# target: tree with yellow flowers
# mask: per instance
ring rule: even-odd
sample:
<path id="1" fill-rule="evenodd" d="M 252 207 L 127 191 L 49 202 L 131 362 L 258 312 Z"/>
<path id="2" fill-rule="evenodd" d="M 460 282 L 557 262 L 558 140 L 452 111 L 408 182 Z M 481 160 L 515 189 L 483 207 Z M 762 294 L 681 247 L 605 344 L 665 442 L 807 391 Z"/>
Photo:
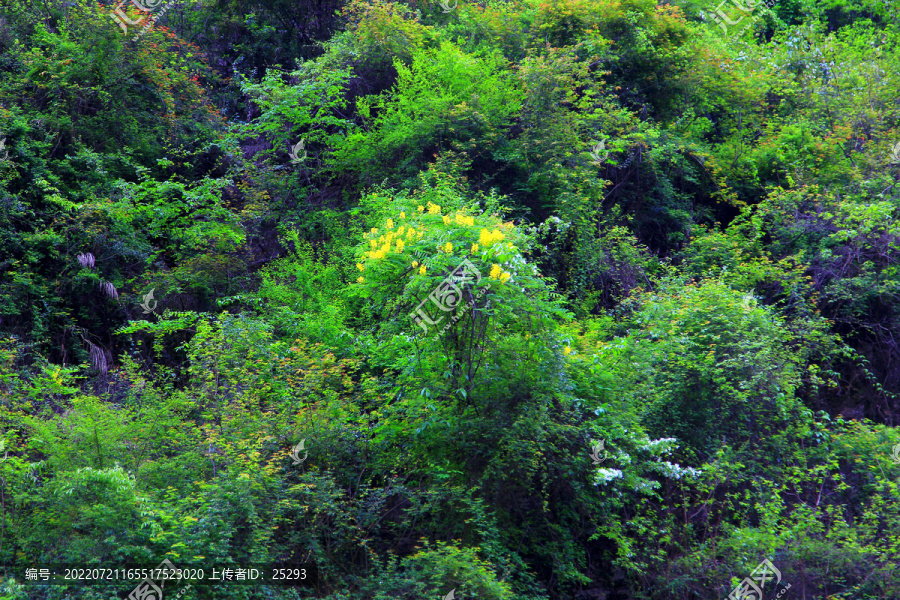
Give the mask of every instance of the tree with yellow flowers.
<path id="1" fill-rule="evenodd" d="M 548 333 L 554 318 L 569 316 L 557 304 L 546 281 L 527 257 L 532 241 L 530 235 L 511 221 L 503 221 L 497 207 L 465 206 L 457 200 L 454 208 L 435 203 L 442 188 L 438 184 L 419 201 L 415 198 L 393 198 L 389 214 L 365 234 L 363 243 L 358 246 L 356 293 L 368 299 L 382 334 L 401 337 L 399 356 L 415 356 L 418 367 L 428 363 L 443 370 L 451 392 L 460 392 L 465 398 L 474 387 L 476 377 L 500 332 L 505 335 L 535 336 L 540 330 Z"/>

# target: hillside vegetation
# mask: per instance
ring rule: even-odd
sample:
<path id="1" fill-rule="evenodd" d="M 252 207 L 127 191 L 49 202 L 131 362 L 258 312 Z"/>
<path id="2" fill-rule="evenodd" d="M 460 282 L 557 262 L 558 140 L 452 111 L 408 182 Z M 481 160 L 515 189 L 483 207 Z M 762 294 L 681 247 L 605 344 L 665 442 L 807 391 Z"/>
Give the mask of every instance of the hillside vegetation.
<path id="1" fill-rule="evenodd" d="M 25 577 L 31 566 L 155 567 L 165 559 L 183 570 L 255 566 L 309 569 L 303 585 L 191 581 L 180 599 L 373 600 L 704 600 L 725 598 L 766 559 L 779 573 L 764 586 L 764 599 L 897 600 L 900 594 L 900 3 L 877 0 L 679 0 L 671 4 L 648 0 L 197 0 L 111 3 L 82 0 L 0 0 L 0 600 L 123 599 L 138 582 L 45 584 Z"/>

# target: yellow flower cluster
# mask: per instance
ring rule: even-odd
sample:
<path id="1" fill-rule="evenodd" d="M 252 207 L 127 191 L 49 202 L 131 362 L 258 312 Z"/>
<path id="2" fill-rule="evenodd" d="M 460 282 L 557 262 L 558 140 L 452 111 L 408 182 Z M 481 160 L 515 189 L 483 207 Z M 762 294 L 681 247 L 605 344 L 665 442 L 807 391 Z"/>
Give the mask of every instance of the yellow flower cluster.
<path id="1" fill-rule="evenodd" d="M 417 231 L 412 225 L 401 225 L 394 231 L 395 220 L 388 218 L 384 226 L 385 233 L 379 237 L 379 228 L 373 227 L 366 236 L 370 243 L 370 250 L 363 253 L 367 259 L 381 260 L 393 252 L 403 253 L 407 244 L 423 237 L 424 228 Z M 460 211 L 452 215 L 441 215 L 442 207 L 428 200 L 426 206 L 418 205 L 415 209 L 421 214 L 440 215 L 444 224 L 449 225 L 454 224 L 466 227 L 475 227 L 475 218 Z M 470 254 L 476 255 L 485 248 L 491 247 L 505 239 L 505 235 L 501 230 L 509 230 L 514 226 L 512 222 L 502 223 L 492 231 L 481 227 L 478 242 L 470 245 Z M 503 270 L 499 264 L 493 264 L 490 270 L 490 278 L 497 280 L 501 283 L 505 283 L 512 277 L 510 273 Z M 454 244 L 449 242 L 438 245 L 438 251 L 453 255 Z M 422 276 L 426 273 L 426 265 L 412 260 L 412 269 Z M 356 263 L 357 269 L 364 272 L 367 268 L 365 263 Z M 399 212 L 399 219 L 406 220 L 406 212 Z M 361 284 L 365 279 L 360 276 L 357 280 Z M 506 245 L 512 247 L 511 243 Z"/>
<path id="2" fill-rule="evenodd" d="M 505 235 L 497 229 L 491 232 L 486 229 L 482 228 L 479 237 L 479 243 L 483 246 L 488 247 L 504 239 Z"/>
<path id="3" fill-rule="evenodd" d="M 419 269 L 419 275 L 424 275 L 425 273 L 425 265 L 419 265 L 419 261 L 415 260 L 413 262 L 413 271 L 415 271 L 417 266 Z"/>
<path id="4" fill-rule="evenodd" d="M 467 226 L 470 227 L 474 226 L 474 218 L 470 216 L 464 215 L 456 212 L 455 218 L 455 222 L 459 225 Z"/>
<path id="5" fill-rule="evenodd" d="M 564 349 L 563 352 L 565 355 L 570 355 L 572 352 L 573 351 L 571 347 L 567 345 Z"/>
<path id="6" fill-rule="evenodd" d="M 506 283 L 511 277 L 511 274 L 502 270 L 501 266 L 498 264 L 493 264 L 489 273 L 489 278 L 498 280 L 502 283 Z"/>
<path id="7" fill-rule="evenodd" d="M 395 237 L 400 238 L 400 236 L 389 230 L 388 233 L 376 239 L 370 239 L 371 250 L 363 254 L 369 258 L 378 260 L 383 258 L 392 251 L 392 246 Z M 402 253 L 405 246 L 404 239 L 396 239 L 396 252 Z M 387 224 L 392 225 L 390 219 Z M 357 264 L 358 268 L 362 265 Z M 364 270 L 363 266 L 360 270 Z"/>

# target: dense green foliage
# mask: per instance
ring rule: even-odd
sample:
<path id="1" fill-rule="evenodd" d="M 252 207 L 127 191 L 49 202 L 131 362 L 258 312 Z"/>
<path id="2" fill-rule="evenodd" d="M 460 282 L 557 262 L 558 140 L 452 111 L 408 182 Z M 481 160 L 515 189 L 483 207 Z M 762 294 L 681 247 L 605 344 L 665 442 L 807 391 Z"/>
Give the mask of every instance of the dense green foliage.
<path id="1" fill-rule="evenodd" d="M 195 584 L 181 597 L 364 600 L 439 598 L 590 600 L 722 598 L 766 558 L 782 572 L 765 597 L 848 599 L 900 599 L 900 66 L 900 4 L 878 0 L 800 0 L 711 2 L 638 0 L 467 0 L 189 1 L 171 4 L 139 37 L 110 17 L 118 5 L 79 1 L 0 0 L 0 599 L 117 598 L 131 590 L 77 585 L 41 587 L 23 579 L 25 565 L 155 566 L 166 557 L 180 568 L 314 563 L 314 586 Z M 148 16 L 129 3 L 120 13 L 135 21 Z"/>

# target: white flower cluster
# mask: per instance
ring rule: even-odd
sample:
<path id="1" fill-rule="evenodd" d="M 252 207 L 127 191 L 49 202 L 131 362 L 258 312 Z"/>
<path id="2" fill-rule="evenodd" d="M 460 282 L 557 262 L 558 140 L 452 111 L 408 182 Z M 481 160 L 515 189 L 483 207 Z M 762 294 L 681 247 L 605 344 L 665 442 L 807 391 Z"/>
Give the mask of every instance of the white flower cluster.
<path id="1" fill-rule="evenodd" d="M 651 480 L 640 480 L 634 487 L 634 491 L 640 493 L 647 493 L 662 486 L 659 482 Z"/>
<path id="2" fill-rule="evenodd" d="M 702 472 L 702 470 L 689 467 L 682 467 L 679 465 L 666 461 L 655 463 L 654 468 L 667 477 L 681 480 L 680 479 L 686 475 L 692 478 L 697 478 Z"/>
<path id="3" fill-rule="evenodd" d="M 595 484 L 605 484 L 615 479 L 623 477 L 622 471 L 618 469 L 613 469 L 601 468 L 596 470 L 595 479 Z"/>
<path id="4" fill-rule="evenodd" d="M 672 449 L 677 441 L 677 438 L 662 438 L 655 440 L 651 440 L 648 438 L 643 441 L 640 447 L 641 450 L 648 450 L 655 454 L 658 447 L 662 446 L 661 450 L 665 452 L 671 452 Z"/>

